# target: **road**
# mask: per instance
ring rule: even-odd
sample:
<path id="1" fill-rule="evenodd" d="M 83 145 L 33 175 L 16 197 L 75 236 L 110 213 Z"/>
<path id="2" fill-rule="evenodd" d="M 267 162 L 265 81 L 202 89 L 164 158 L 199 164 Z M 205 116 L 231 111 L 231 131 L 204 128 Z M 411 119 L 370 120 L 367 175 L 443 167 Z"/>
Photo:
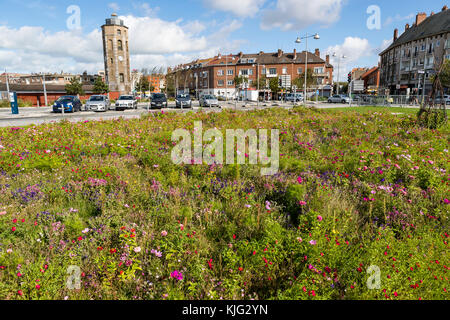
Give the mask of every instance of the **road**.
<path id="1" fill-rule="evenodd" d="M 11 108 L 0 108 L 0 127 L 17 127 L 35 124 L 36 125 L 60 121 L 64 119 L 75 122 L 116 119 L 122 117 L 126 119 L 137 118 L 148 112 L 162 112 L 159 109 L 147 110 L 148 103 L 140 103 L 137 110 L 116 111 L 98 112 L 88 111 L 84 111 L 77 113 L 67 113 L 63 115 L 60 113 L 53 113 L 51 107 L 38 107 L 20 108 L 19 115 L 15 115 L 11 114 Z M 168 108 L 161 109 L 165 112 L 188 112 L 190 111 L 197 112 L 201 110 L 208 112 L 220 112 L 225 109 L 250 110 L 258 109 L 256 102 L 238 102 L 236 105 L 235 102 L 220 102 L 220 107 L 208 108 L 200 108 L 197 102 L 193 102 L 193 109 L 175 109 L 175 103 L 171 102 Z M 292 108 L 294 103 L 285 103 L 274 101 L 266 103 L 260 103 L 259 109 L 277 107 Z M 340 108 L 350 106 L 343 104 L 311 103 L 311 105 L 320 108 Z"/>

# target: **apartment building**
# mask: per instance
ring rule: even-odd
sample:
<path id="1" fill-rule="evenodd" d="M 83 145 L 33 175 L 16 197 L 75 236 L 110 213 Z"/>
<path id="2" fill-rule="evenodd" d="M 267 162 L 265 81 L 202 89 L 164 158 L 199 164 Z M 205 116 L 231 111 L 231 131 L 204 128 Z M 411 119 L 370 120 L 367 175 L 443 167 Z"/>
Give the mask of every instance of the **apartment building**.
<path id="1" fill-rule="evenodd" d="M 377 66 L 367 70 L 364 74 L 360 76 L 360 79 L 364 81 L 364 87 L 365 93 L 371 94 L 375 94 L 379 92 L 378 91 L 380 83 L 380 68 Z"/>
<path id="2" fill-rule="evenodd" d="M 313 53 L 304 51 L 300 52 L 284 53 L 281 49 L 274 53 L 268 53 L 260 52 L 256 54 L 245 54 L 241 52 L 236 55 L 219 55 L 209 59 L 197 60 L 187 64 L 168 69 L 168 76 L 173 78 L 178 92 L 188 92 L 192 94 L 212 94 L 223 97 L 232 98 L 236 97 L 241 89 L 235 87 L 234 78 L 241 76 L 246 78 L 248 84 L 244 85 L 244 90 L 258 90 L 258 78 L 267 79 L 265 88 L 259 88 L 261 93 L 268 89 L 268 83 L 270 79 L 277 78 L 281 86 L 290 91 L 295 79 L 304 77 L 306 59 L 308 55 L 308 69 L 312 71 L 315 80 L 314 89 L 322 89 L 332 83 L 333 75 L 333 68 L 327 55 L 325 59 L 321 59 L 319 48 Z"/>
<path id="3" fill-rule="evenodd" d="M 384 89 L 384 93 L 397 94 L 422 94 L 425 87 L 425 94 L 428 94 L 432 87 L 431 79 L 435 72 L 435 63 L 440 63 L 444 59 L 450 59 L 450 11 L 445 5 L 440 12 L 436 14 L 433 11 L 428 17 L 426 13 L 421 13 L 417 14 L 415 22 L 412 26 L 406 24 L 403 34 L 399 35 L 398 29 L 394 29 L 393 43 L 386 49 L 380 53 L 381 60 L 380 71 L 380 87 Z"/>

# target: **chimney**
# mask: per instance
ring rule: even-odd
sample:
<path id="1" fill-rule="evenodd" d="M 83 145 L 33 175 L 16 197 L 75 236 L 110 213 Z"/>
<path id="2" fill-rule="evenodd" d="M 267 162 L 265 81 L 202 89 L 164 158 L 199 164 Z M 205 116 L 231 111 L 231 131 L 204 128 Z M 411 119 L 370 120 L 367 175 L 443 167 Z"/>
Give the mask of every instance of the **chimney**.
<path id="1" fill-rule="evenodd" d="M 320 57 L 320 50 L 319 49 L 315 49 L 315 55 L 318 57 Z"/>
<path id="2" fill-rule="evenodd" d="M 398 38 L 398 29 L 395 29 L 394 32 L 394 36 L 393 41 L 395 42 Z"/>
<path id="3" fill-rule="evenodd" d="M 264 53 L 265 52 L 261 51 L 260 50 L 259 55 L 263 55 Z"/>
<path id="4" fill-rule="evenodd" d="M 418 13 L 416 17 L 416 26 L 420 25 L 427 17 L 427 14 L 422 12 L 423 13 Z"/>
<path id="5" fill-rule="evenodd" d="M 283 56 L 283 51 L 280 49 L 278 49 L 277 57 L 280 58 L 281 58 L 282 54 Z"/>
<path id="6" fill-rule="evenodd" d="M 330 55 L 326 55 L 326 63 L 329 64 L 330 64 Z"/>
<path id="7" fill-rule="evenodd" d="M 296 49 L 294 49 L 293 54 L 293 60 L 297 60 L 297 53 Z"/>
<path id="8" fill-rule="evenodd" d="M 442 9 L 442 11 L 446 11 L 448 8 L 446 4 Z"/>
<path id="9" fill-rule="evenodd" d="M 432 12 L 431 11 L 430 17 L 434 15 L 436 13 Z"/>
<path id="10" fill-rule="evenodd" d="M 405 26 L 405 32 L 411 27 L 409 26 L 411 25 L 407 24 Z"/>
<path id="11" fill-rule="evenodd" d="M 243 57 L 243 52 L 239 52 L 239 54 L 238 55 L 240 59 Z"/>

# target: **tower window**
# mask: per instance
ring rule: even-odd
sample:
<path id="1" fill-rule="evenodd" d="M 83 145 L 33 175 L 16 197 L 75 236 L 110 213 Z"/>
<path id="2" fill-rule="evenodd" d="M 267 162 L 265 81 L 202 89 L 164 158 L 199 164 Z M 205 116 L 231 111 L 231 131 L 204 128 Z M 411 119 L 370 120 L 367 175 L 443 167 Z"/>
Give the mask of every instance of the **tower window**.
<path id="1" fill-rule="evenodd" d="M 122 72 L 120 75 L 120 82 L 123 83 L 124 83 L 124 75 Z"/>
<path id="2" fill-rule="evenodd" d="M 117 30 L 117 33 L 120 37 L 121 34 L 121 30 Z"/>
<path id="3" fill-rule="evenodd" d="M 111 65 L 112 64 L 114 64 L 113 58 L 110 58 Z"/>
<path id="4" fill-rule="evenodd" d="M 110 38 L 109 42 L 110 48 L 113 49 L 113 42 Z"/>
<path id="5" fill-rule="evenodd" d="M 122 51 L 123 49 L 123 45 L 121 40 L 118 40 L 118 50 Z"/>

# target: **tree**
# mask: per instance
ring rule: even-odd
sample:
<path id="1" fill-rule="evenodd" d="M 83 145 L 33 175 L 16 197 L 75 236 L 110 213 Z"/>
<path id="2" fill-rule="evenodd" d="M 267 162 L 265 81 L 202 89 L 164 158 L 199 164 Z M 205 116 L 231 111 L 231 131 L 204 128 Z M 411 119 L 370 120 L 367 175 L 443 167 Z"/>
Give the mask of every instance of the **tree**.
<path id="1" fill-rule="evenodd" d="M 278 94 L 279 90 L 279 78 L 277 77 L 273 77 L 275 78 L 271 78 L 269 82 L 269 87 L 273 94 Z"/>
<path id="2" fill-rule="evenodd" d="M 95 79 L 93 92 L 96 94 L 105 94 L 109 92 L 109 88 L 108 85 L 104 82 L 103 82 L 102 78 L 99 77 Z"/>
<path id="3" fill-rule="evenodd" d="M 312 69 L 308 69 L 307 72 L 307 87 L 309 88 L 317 84 L 313 76 L 313 72 Z M 305 75 L 301 75 L 293 81 L 293 84 L 297 86 L 300 90 L 300 88 L 304 88 L 305 79 Z"/>
<path id="4" fill-rule="evenodd" d="M 137 85 L 138 90 L 141 92 L 141 93 L 146 91 L 149 87 L 149 82 L 148 77 L 144 75 L 145 76 L 142 76 Z"/>
<path id="5" fill-rule="evenodd" d="M 441 83 L 443 87 L 450 88 L 450 60 L 445 60 L 442 70 L 439 76 Z"/>
<path id="6" fill-rule="evenodd" d="M 66 84 L 65 89 L 67 95 L 78 95 L 83 96 L 84 94 L 83 87 L 82 89 L 82 84 L 79 80 L 78 78 L 74 77 L 70 80 L 69 84 Z"/>

